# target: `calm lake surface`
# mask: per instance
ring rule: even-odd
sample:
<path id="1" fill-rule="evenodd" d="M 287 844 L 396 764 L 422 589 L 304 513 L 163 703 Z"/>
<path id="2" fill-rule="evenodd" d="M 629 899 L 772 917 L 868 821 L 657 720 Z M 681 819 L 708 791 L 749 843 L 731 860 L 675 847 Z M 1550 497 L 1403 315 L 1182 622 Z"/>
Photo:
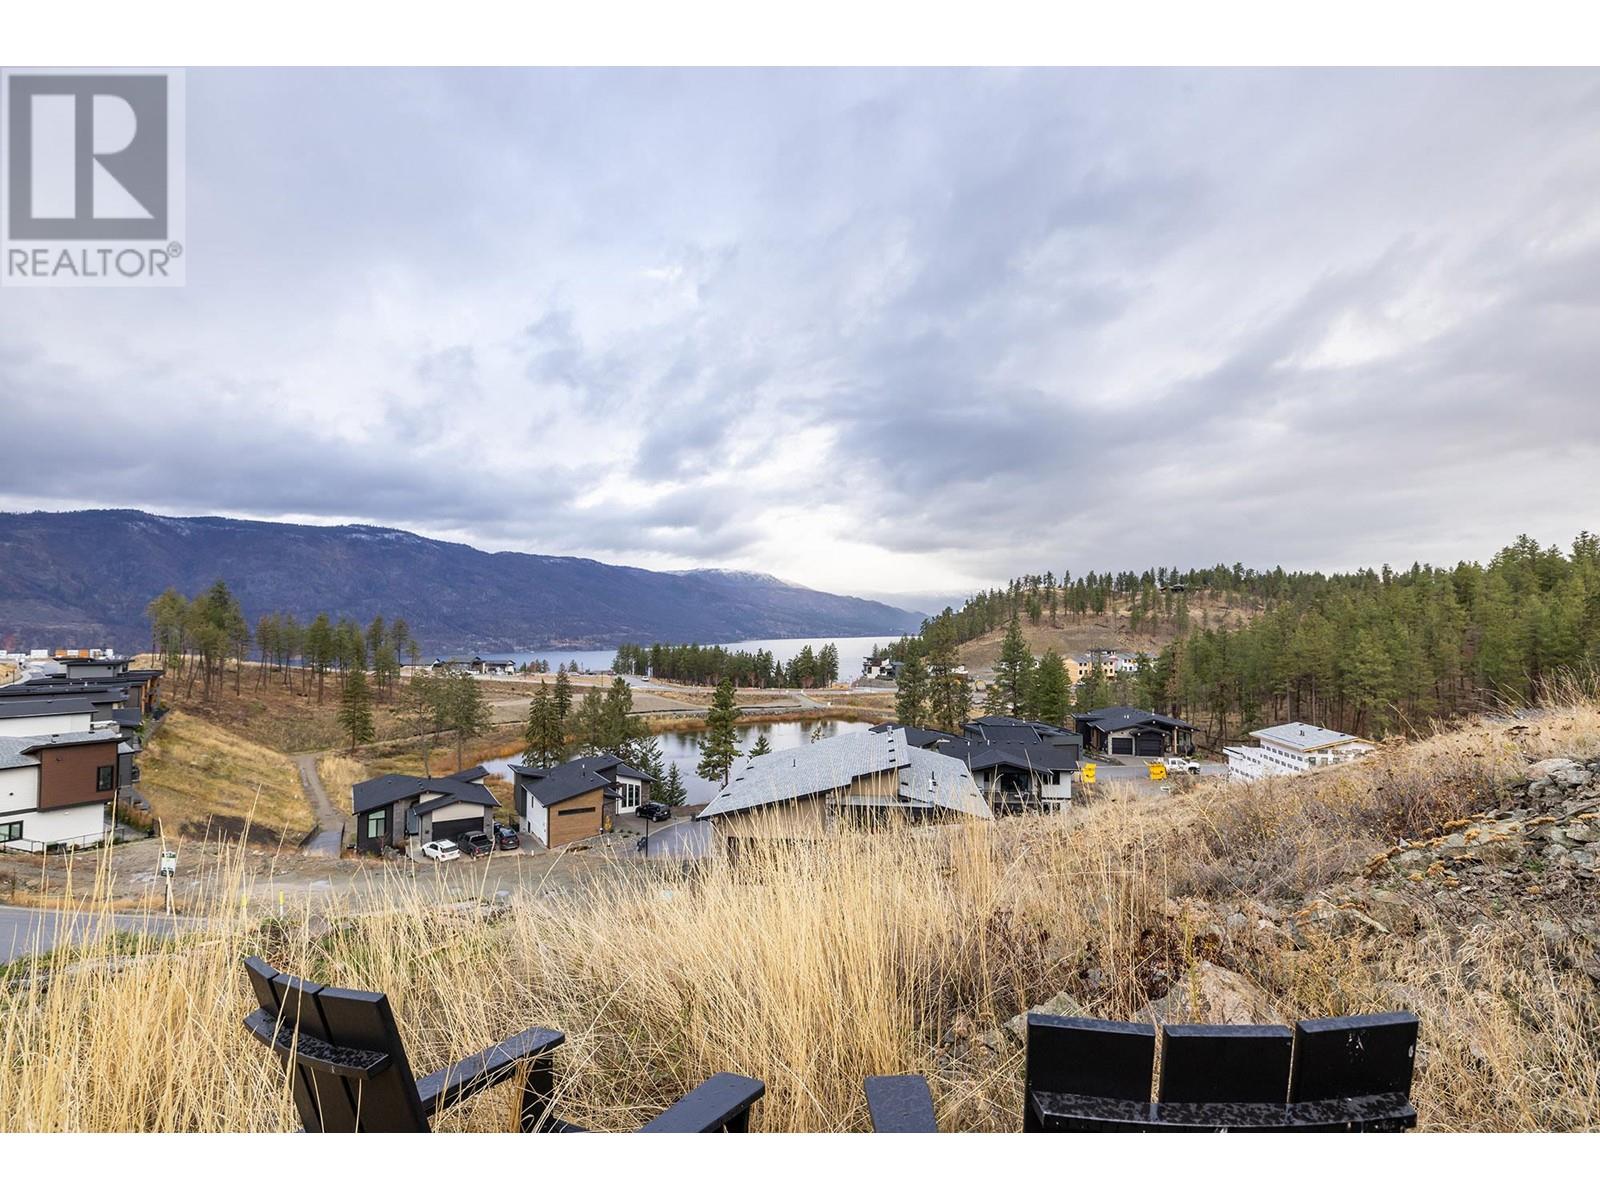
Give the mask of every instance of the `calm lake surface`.
<path id="1" fill-rule="evenodd" d="M 841 680 L 850 681 L 860 676 L 862 660 L 870 654 L 874 647 L 886 647 L 901 635 L 887 634 L 880 637 L 824 637 L 789 639 L 763 639 L 719 644 L 727 649 L 737 651 L 769 650 L 778 660 L 787 663 L 808 644 L 817 652 L 831 641 L 839 650 Z M 535 659 L 548 660 L 553 668 L 576 660 L 583 671 L 609 671 L 615 655 L 615 647 L 601 650 L 578 650 L 558 648 L 531 649 L 508 655 L 520 664 Z"/>
<path id="2" fill-rule="evenodd" d="M 775 752 L 808 744 L 815 738 L 865 731 L 871 727 L 870 722 L 849 720 L 797 720 L 743 725 L 737 727 L 736 732 L 741 748 L 746 749 L 764 733 Z M 720 789 L 718 784 L 701 778 L 696 773 L 700 752 L 699 733 L 663 733 L 655 737 L 666 767 L 676 763 L 688 793 L 688 804 L 710 803 Z M 510 764 L 520 761 L 520 757 L 486 760 L 482 764 L 488 771 L 510 779 Z"/>

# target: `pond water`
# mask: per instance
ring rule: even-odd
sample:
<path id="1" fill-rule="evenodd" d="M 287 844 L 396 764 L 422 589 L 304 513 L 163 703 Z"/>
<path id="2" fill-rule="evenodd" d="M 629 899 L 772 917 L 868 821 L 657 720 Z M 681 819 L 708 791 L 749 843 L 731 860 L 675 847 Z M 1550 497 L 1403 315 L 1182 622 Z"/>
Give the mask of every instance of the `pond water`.
<path id="1" fill-rule="evenodd" d="M 863 659 L 876 647 L 886 647 L 901 635 L 887 634 L 880 637 L 821 637 L 790 639 L 761 639 L 721 644 L 724 648 L 735 651 L 769 650 L 779 661 L 787 663 L 807 645 L 817 651 L 830 642 L 838 648 L 841 680 L 850 681 L 859 676 Z M 568 648 L 548 648 L 519 651 L 507 656 L 516 660 L 519 664 L 536 659 L 547 660 L 553 668 L 576 660 L 581 670 L 595 672 L 610 671 L 616 651 L 612 648 L 592 650 L 575 650 Z"/>
<path id="2" fill-rule="evenodd" d="M 796 748 L 816 739 L 864 731 L 872 727 L 870 722 L 850 720 L 799 720 L 739 725 L 735 731 L 741 749 L 747 749 L 764 733 L 774 751 Z M 667 768 L 676 763 L 688 794 L 688 804 L 704 804 L 710 802 L 721 788 L 718 783 L 700 778 L 696 773 L 700 752 L 700 733 L 660 733 L 654 737 Z M 485 760 L 481 765 L 494 774 L 510 779 L 510 764 L 520 761 L 520 757 Z"/>

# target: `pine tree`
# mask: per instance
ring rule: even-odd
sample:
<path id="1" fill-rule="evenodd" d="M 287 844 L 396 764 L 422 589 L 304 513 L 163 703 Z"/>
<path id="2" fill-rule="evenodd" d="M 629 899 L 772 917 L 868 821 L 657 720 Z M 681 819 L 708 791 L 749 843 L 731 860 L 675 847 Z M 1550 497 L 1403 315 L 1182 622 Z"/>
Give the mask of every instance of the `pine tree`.
<path id="1" fill-rule="evenodd" d="M 919 727 L 928 723 L 928 690 L 929 676 L 921 655 L 914 650 L 908 650 L 896 677 L 896 721 L 903 725 Z"/>
<path id="2" fill-rule="evenodd" d="M 563 761 L 565 749 L 564 731 L 556 715 L 555 703 L 547 685 L 542 681 L 530 704 L 524 731 L 526 746 L 522 759 L 523 765 L 548 768 Z"/>
<path id="3" fill-rule="evenodd" d="M 467 739 L 482 735 L 487 730 L 490 711 L 477 681 L 469 675 L 457 672 L 446 675 L 442 691 L 444 727 L 453 731 L 456 742 L 456 765 L 458 771 L 462 769 L 464 744 Z"/>
<path id="4" fill-rule="evenodd" d="M 1051 648 L 1041 657 L 1033 674 L 1028 713 L 1032 718 L 1064 727 L 1071 705 L 1072 692 L 1064 661 L 1059 653 Z"/>
<path id="5" fill-rule="evenodd" d="M 558 671 L 554 686 L 553 703 L 557 721 L 564 726 L 572 711 L 572 684 L 564 667 Z"/>
<path id="6" fill-rule="evenodd" d="M 357 746 L 371 741 L 375 735 L 371 702 L 366 673 L 358 668 L 348 672 L 344 678 L 338 715 L 338 723 L 350 738 L 350 749 L 354 750 Z"/>
<path id="7" fill-rule="evenodd" d="M 731 678 L 718 683 L 706 717 L 707 728 L 701 738 L 701 756 L 696 773 L 702 778 L 727 786 L 733 765 L 739 756 L 734 727 L 740 713 L 735 703 L 735 688 Z"/>
<path id="8" fill-rule="evenodd" d="M 947 609 L 931 622 L 927 636 L 929 647 L 929 715 L 933 726 L 953 733 L 958 732 L 969 718 L 971 705 L 971 685 L 966 675 L 958 672 L 959 660 L 954 618 L 951 610 Z"/>
<path id="9" fill-rule="evenodd" d="M 663 787 L 655 795 L 659 802 L 670 808 L 678 806 L 687 800 L 687 790 L 680 773 L 678 766 L 675 762 L 670 765 Z"/>
<path id="10" fill-rule="evenodd" d="M 760 757 L 771 753 L 772 747 L 766 735 L 762 732 L 747 753 L 750 758 Z"/>
<path id="11" fill-rule="evenodd" d="M 652 793 L 663 784 L 666 774 L 666 768 L 658 740 L 650 735 L 635 739 L 630 748 L 630 754 L 624 758 L 631 767 L 650 777 L 653 783 Z"/>

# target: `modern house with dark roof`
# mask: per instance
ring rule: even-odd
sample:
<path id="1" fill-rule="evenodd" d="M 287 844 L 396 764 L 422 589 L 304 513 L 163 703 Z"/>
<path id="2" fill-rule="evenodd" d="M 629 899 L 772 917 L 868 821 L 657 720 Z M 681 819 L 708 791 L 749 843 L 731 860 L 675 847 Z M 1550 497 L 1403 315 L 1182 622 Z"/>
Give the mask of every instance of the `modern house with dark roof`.
<path id="1" fill-rule="evenodd" d="M 605 754 L 576 759 L 547 769 L 512 763 L 514 805 L 520 829 L 538 839 L 548 849 L 596 836 L 610 828 L 615 816 L 630 814 L 649 798 L 649 788 L 656 780 L 613 755 Z"/>
<path id="2" fill-rule="evenodd" d="M 985 716 L 966 723 L 960 735 L 910 727 L 879 725 L 874 730 L 900 729 L 911 746 L 934 750 L 965 763 L 977 788 L 994 811 L 1058 808 L 1071 802 L 1073 776 L 1079 767 L 1082 745 L 1079 735 L 1047 723 L 1000 716 Z"/>
<path id="3" fill-rule="evenodd" d="M 1115 756 L 1158 757 L 1163 755 L 1193 753 L 1193 725 L 1178 718 L 1126 707 L 1106 707 L 1075 716 L 1075 721 L 1085 749 L 1099 754 Z"/>
<path id="4" fill-rule="evenodd" d="M 905 731 L 894 725 L 859 733 L 839 735 L 802 746 L 743 760 L 730 782 L 695 819 L 711 820 L 727 851 L 735 854 L 748 839 L 811 839 L 826 836 L 843 823 L 869 824 L 891 818 L 922 822 L 958 818 L 991 819 L 992 814 L 963 762 L 935 751 L 911 746 Z"/>
<path id="5" fill-rule="evenodd" d="M 352 786 L 352 805 L 356 823 L 355 845 L 359 852 L 380 853 L 387 848 L 402 849 L 415 857 L 427 842 L 453 839 L 467 832 L 493 833 L 493 813 L 498 801 L 480 781 L 488 773 L 481 767 L 472 767 L 445 777 L 415 777 L 390 773 Z"/>
<path id="6" fill-rule="evenodd" d="M 35 690 L 0 689 L 0 737 L 30 737 L 38 735 L 76 734 L 94 731 L 118 733 L 116 800 L 131 800 L 139 774 L 136 756 L 142 748 L 138 736 L 144 717 L 134 709 L 113 707 L 118 698 L 125 700 L 127 693 L 120 688 L 110 692 L 96 687 Z"/>
<path id="7" fill-rule="evenodd" d="M 93 729 L 84 731 L 0 737 L 0 850 L 42 851 L 58 847 L 83 846 L 99 843 L 106 835 L 110 821 L 109 806 L 117 795 L 120 734 L 117 730 Z"/>

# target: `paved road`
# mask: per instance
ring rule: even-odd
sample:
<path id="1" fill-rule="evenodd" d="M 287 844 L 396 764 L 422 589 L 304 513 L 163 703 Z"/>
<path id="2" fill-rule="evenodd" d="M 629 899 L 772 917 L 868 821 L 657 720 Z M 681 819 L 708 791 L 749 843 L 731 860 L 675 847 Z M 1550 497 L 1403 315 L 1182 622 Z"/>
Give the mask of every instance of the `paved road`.
<path id="1" fill-rule="evenodd" d="M 311 857 L 338 858 L 342 848 L 344 825 L 344 815 L 329 800 L 316 767 L 317 755 L 308 753 L 293 756 L 298 767 L 303 789 L 309 799 L 318 823 L 317 828 L 303 847 L 303 853 Z"/>
<path id="2" fill-rule="evenodd" d="M 80 941 L 105 932 L 107 918 L 99 915 L 63 915 L 57 912 L 0 905 L 0 963 L 48 950 L 66 940 Z M 166 935 L 186 926 L 197 927 L 203 923 L 194 918 L 139 914 L 116 914 L 109 918 L 112 928 L 127 931 L 146 930 Z"/>

